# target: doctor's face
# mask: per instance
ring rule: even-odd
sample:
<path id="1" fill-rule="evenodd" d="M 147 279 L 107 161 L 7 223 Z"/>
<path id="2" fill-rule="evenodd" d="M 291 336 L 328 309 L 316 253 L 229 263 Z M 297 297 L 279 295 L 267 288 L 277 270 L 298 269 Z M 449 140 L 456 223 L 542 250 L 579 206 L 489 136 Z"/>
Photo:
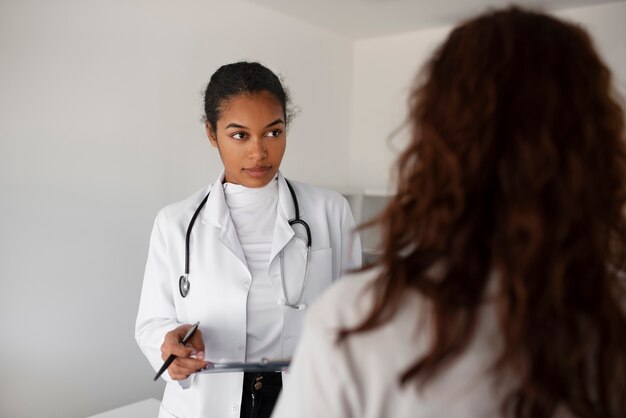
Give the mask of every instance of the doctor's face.
<path id="1" fill-rule="evenodd" d="M 207 135 L 212 145 L 217 148 L 225 169 L 225 181 L 251 188 L 266 186 L 276 174 L 280 166 L 286 147 L 286 127 L 284 117 L 284 109 L 277 99 L 270 93 L 264 91 L 258 93 L 237 95 L 224 102 L 216 126 L 216 131 L 213 133 L 209 123 L 206 127 Z"/>

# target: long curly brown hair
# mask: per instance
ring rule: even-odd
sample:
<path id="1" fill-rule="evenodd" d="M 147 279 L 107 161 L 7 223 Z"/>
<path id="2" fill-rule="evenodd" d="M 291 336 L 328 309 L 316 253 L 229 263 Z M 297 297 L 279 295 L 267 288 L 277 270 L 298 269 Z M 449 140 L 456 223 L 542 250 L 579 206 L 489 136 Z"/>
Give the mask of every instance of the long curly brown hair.
<path id="1" fill-rule="evenodd" d="M 428 352 L 400 377 L 403 383 L 415 380 L 424 384 L 443 371 L 465 351 L 473 337 L 489 280 L 498 282 L 495 304 L 503 347 L 491 370 L 499 376 L 512 372 L 519 383 L 503 402 L 503 414 L 519 417 L 551 417 L 559 407 L 584 417 L 626 417 L 626 315 L 624 311 L 624 276 L 626 269 L 626 223 L 623 210 L 626 202 L 626 153 L 624 145 L 624 114 L 612 85 L 611 73 L 599 57 L 588 34 L 579 27 L 538 12 L 513 7 L 489 12 L 456 27 L 430 60 L 411 94 L 407 121 L 413 137 L 396 165 L 397 192 L 381 215 L 372 224 L 382 229 L 382 255 L 376 264 L 381 272 L 373 285 L 376 300 L 368 317 L 358 328 L 341 331 L 339 339 L 383 325 L 392 318 L 408 289 L 415 289 L 428 299 L 433 313 L 434 341 Z M 444 266 L 442 274 L 435 277 L 431 273 L 434 266 Z"/>

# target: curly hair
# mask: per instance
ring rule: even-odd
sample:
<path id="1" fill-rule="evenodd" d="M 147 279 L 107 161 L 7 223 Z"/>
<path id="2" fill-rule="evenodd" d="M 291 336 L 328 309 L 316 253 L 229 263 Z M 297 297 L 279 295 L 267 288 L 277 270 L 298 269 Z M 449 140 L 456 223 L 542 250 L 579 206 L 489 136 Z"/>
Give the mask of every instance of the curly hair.
<path id="1" fill-rule="evenodd" d="M 402 384 L 412 381 L 425 385 L 454 361 L 467 349 L 475 332 L 489 283 L 497 281 L 495 304 L 503 347 L 490 371 L 498 376 L 514 373 L 517 384 L 502 402 L 502 414 L 518 417 L 552 417 L 559 407 L 584 417 L 625 417 L 626 413 L 626 326 L 624 273 L 626 261 L 626 222 L 623 211 L 626 201 L 626 151 L 624 145 L 624 115 L 608 69 L 595 50 L 591 39 L 582 28 L 541 13 L 515 7 L 487 12 L 456 27 L 426 65 L 421 77 L 417 78 L 409 100 L 410 143 L 395 165 L 397 192 L 380 216 L 365 227 L 378 225 L 382 232 L 382 255 L 374 265 L 381 269 L 373 286 L 375 303 L 365 320 L 357 328 L 340 331 L 340 340 L 391 321 L 408 288 L 418 290 L 430 303 L 434 333 L 431 349 L 400 377 Z"/>

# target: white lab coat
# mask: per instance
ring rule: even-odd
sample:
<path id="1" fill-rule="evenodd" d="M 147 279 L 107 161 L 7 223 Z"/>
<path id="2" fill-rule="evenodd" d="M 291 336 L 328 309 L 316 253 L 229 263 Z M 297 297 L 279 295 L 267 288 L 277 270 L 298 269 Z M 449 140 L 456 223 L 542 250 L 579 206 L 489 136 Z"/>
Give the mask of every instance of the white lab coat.
<path id="1" fill-rule="evenodd" d="M 162 364 L 160 348 L 166 333 L 180 325 L 199 322 L 206 349 L 206 359 L 212 361 L 244 361 L 246 350 L 246 306 L 251 277 L 224 197 L 222 172 L 212 187 L 206 187 L 185 200 L 163 208 L 156 218 L 152 232 L 135 332 L 138 344 L 156 371 Z M 309 278 L 301 301 L 308 305 L 342 273 L 361 265 L 360 239 L 354 231 L 355 223 L 346 199 L 335 192 L 290 180 L 297 196 L 301 218 L 310 224 L 312 243 Z M 163 376 L 167 383 L 158 417 L 240 417 L 243 373 L 207 374 L 194 375 L 182 382 L 173 381 L 166 372 Z M 269 267 L 269 275 L 277 301 L 284 300 L 281 282 L 280 251 L 284 252 L 284 278 L 290 303 L 297 300 L 303 279 L 306 253 L 304 241 L 294 237 L 295 231 L 287 222 L 295 216 L 294 203 L 284 178 L 278 173 L 278 207 Z M 281 354 L 285 359 L 292 356 L 300 336 L 303 321 L 308 309 L 298 310 L 282 306 Z M 210 194 L 205 206 L 196 219 L 190 241 L 190 291 L 185 299 L 179 294 L 179 278 L 184 273 L 186 229 L 194 212 L 210 189 Z M 288 386 L 288 377 L 283 375 L 284 387 Z"/>

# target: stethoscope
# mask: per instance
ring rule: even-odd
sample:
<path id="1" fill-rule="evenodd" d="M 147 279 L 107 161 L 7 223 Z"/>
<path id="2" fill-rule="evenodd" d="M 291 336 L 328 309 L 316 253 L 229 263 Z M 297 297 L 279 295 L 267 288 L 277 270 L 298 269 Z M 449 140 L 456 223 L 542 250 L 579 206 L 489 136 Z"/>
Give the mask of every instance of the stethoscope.
<path id="1" fill-rule="evenodd" d="M 304 277 L 297 300 L 293 304 L 289 301 L 284 278 L 283 254 L 282 250 L 279 255 L 280 261 L 280 276 L 284 299 L 278 302 L 279 304 L 293 309 L 305 309 L 307 305 L 301 302 L 308 278 L 312 238 L 309 226 L 304 220 L 300 219 L 298 201 L 295 193 L 290 183 L 285 179 L 293 201 L 295 212 L 295 218 L 288 221 L 290 226 L 297 224 L 303 226 L 306 231 L 306 260 Z M 185 246 L 185 273 L 179 278 L 179 289 L 180 295 L 184 298 L 188 295 L 190 288 L 189 274 L 190 238 L 193 226 L 198 215 L 205 205 L 208 199 L 210 191 L 200 203 L 193 215 L 187 228 Z M 296 237 L 303 240 L 297 233 Z"/>

